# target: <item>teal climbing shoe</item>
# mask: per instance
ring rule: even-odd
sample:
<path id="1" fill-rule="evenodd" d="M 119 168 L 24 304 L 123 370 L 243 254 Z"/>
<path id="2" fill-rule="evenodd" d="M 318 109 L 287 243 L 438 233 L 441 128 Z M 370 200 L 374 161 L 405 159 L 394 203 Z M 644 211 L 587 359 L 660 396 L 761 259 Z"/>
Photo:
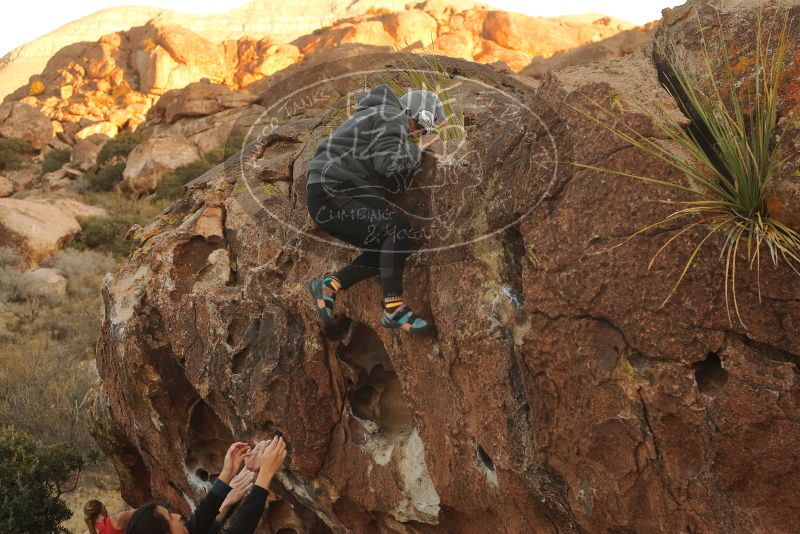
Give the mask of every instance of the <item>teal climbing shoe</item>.
<path id="1" fill-rule="evenodd" d="M 337 291 L 330 285 L 331 277 L 327 275 L 320 279 L 312 279 L 308 284 L 309 289 L 317 311 L 318 318 L 325 328 L 329 327 L 332 324 L 333 308 L 337 293 Z"/>
<path id="2" fill-rule="evenodd" d="M 401 329 L 407 332 L 427 332 L 432 328 L 429 323 L 417 315 L 406 305 L 400 305 L 397 309 L 390 313 L 385 309 L 379 322 L 383 327 L 391 329 Z"/>

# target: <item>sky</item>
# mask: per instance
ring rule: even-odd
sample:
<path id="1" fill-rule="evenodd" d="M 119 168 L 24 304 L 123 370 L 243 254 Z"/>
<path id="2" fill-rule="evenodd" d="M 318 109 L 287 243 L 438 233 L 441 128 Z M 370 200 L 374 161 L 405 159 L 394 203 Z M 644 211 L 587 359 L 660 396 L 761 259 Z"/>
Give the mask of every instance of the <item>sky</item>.
<path id="1" fill-rule="evenodd" d="M 105 8 L 124 5 L 143 5 L 194 13 L 207 13 L 224 12 L 248 2 L 239 0 L 82 0 L 78 2 L 59 0 L 12 0 L 4 3 L 2 16 L 0 20 L 0 56 L 21 45 L 53 30 L 71 21 Z M 660 18 L 660 10 L 665 7 L 681 4 L 684 0 L 606 0 L 602 3 L 592 0 L 478 0 L 484 3 L 502 10 L 515 11 L 535 16 L 554 16 L 598 11 L 610 16 L 636 23 L 643 23 Z"/>

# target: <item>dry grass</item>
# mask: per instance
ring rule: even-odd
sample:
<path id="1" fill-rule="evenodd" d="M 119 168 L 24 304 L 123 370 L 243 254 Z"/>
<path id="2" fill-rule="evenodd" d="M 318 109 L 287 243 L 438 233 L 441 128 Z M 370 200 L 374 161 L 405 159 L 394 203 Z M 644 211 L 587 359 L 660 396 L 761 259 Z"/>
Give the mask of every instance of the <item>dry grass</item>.
<path id="1" fill-rule="evenodd" d="M 116 268 L 116 261 L 109 255 L 93 251 L 64 250 L 44 265 L 60 270 L 69 281 L 67 297 L 47 300 L 32 296 L 21 281 L 20 265 L 14 252 L 0 248 L 0 393 L 0 425 L 10 424 L 46 443 L 67 442 L 80 451 L 86 452 L 97 448 L 90 434 L 86 395 L 98 380 L 94 362 L 94 348 L 98 339 L 102 310 L 98 289 L 104 274 Z M 105 458 L 82 474 L 77 491 L 64 496 L 75 516 L 65 524 L 71 531 L 82 533 L 82 506 L 90 498 L 100 498 L 112 510 L 122 509 L 116 476 Z"/>
<path id="2" fill-rule="evenodd" d="M 442 102 L 448 125 L 436 127 L 435 132 L 442 140 L 457 139 L 464 139 L 466 135 L 462 100 L 453 94 L 454 81 L 449 73 L 444 67 L 434 56 L 423 50 L 427 54 L 419 54 L 406 51 L 396 47 L 395 57 L 399 66 L 387 72 L 377 73 L 377 82 L 386 84 L 396 96 L 400 97 L 411 90 L 425 89 L 434 92 Z M 407 44 L 406 49 L 410 48 Z"/>

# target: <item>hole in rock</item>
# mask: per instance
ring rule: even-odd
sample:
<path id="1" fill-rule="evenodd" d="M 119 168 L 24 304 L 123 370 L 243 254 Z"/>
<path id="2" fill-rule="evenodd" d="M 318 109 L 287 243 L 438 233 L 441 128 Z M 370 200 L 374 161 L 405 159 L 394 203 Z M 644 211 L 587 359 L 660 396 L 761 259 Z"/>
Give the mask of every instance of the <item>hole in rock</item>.
<path id="1" fill-rule="evenodd" d="M 222 468 L 226 451 L 233 439 L 232 434 L 207 403 L 199 399 L 192 408 L 187 435 L 187 450 L 185 462 L 187 469 L 204 482 L 213 482 L 218 476 Z"/>
<path id="2" fill-rule="evenodd" d="M 498 488 L 499 484 L 495 466 L 491 458 L 486 452 L 481 445 L 477 445 L 477 457 L 479 465 L 483 468 L 487 481 L 493 486 Z"/>
<path id="3" fill-rule="evenodd" d="M 493 461 L 483 448 L 482 446 L 478 445 L 477 448 L 477 452 L 478 458 L 485 467 L 492 472 L 496 471 Z"/>
<path id="4" fill-rule="evenodd" d="M 355 416 L 376 423 L 383 432 L 393 434 L 404 434 L 410 432 L 413 426 L 412 413 L 403 395 L 401 384 L 382 341 L 372 329 L 362 323 L 354 323 L 349 336 L 339 353 L 340 358 L 358 372 L 357 383 L 353 385 L 347 393 L 347 397 Z"/>
<path id="5" fill-rule="evenodd" d="M 174 252 L 174 278 L 175 290 L 179 293 L 186 293 L 190 291 L 194 283 L 194 279 L 207 264 L 209 254 L 219 247 L 208 242 L 203 237 L 195 236 L 188 241 L 176 246 Z"/>
<path id="6" fill-rule="evenodd" d="M 502 234 L 503 256 L 503 271 L 502 276 L 508 286 L 510 286 L 507 297 L 517 307 L 524 304 L 522 281 L 523 264 L 526 258 L 526 253 L 525 242 L 517 224 L 511 226 Z"/>
<path id="7" fill-rule="evenodd" d="M 692 364 L 698 388 L 701 393 L 712 395 L 719 391 L 727 382 L 728 378 L 728 371 L 722 368 L 721 361 L 717 353 L 709 352 L 707 356 L 704 360 Z"/>
<path id="8" fill-rule="evenodd" d="M 267 522 L 272 532 L 288 534 L 295 534 L 302 531 L 303 525 L 303 521 L 289 504 L 283 500 L 270 503 L 267 512 Z"/>

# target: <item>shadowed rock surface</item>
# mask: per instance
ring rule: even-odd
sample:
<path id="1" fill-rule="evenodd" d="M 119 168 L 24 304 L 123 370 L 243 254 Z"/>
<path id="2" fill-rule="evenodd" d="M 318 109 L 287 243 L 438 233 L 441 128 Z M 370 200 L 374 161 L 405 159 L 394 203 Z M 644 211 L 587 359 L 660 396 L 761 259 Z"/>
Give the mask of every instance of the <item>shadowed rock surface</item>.
<path id="1" fill-rule="evenodd" d="M 340 339 L 326 340 L 317 323 L 304 282 L 352 257 L 353 252 L 324 243 L 305 211 L 304 169 L 318 142 L 347 115 L 346 98 L 325 115 L 292 119 L 254 140 L 238 155 L 189 184 L 186 197 L 148 226 L 131 233 L 141 244 L 115 274 L 104 281 L 105 318 L 97 357 L 102 383 L 94 401 L 95 436 L 117 464 L 126 501 L 136 505 L 153 496 L 169 499 L 184 512 L 205 493 L 231 438 L 257 440 L 282 432 L 290 446 L 290 457 L 273 488 L 283 498 L 267 512 L 260 531 L 445 533 L 788 532 L 795 528 L 800 486 L 799 421 L 800 281 L 789 269 L 762 269 L 759 304 L 755 272 L 739 265 L 739 305 L 749 330 L 728 321 L 718 240 L 700 255 L 675 296 L 662 306 L 701 231 L 685 233 L 648 271 L 649 260 L 670 235 L 651 231 L 620 247 L 607 250 L 673 209 L 656 201 L 675 195 L 638 182 L 573 167 L 573 161 L 678 180 L 675 171 L 623 144 L 577 109 L 593 113 L 586 96 L 614 111 L 617 120 L 655 138 L 660 131 L 633 104 L 658 109 L 686 125 L 672 97 L 661 86 L 652 59 L 641 51 L 622 59 L 548 73 L 538 89 L 492 67 L 441 57 L 465 102 L 468 140 L 434 144 L 410 193 L 398 201 L 425 236 L 406 273 L 407 301 L 436 324 L 436 334 L 421 338 L 384 330 L 378 325 L 380 290 L 376 280 L 360 284 L 336 300 Z M 736 16 L 752 33 L 754 10 L 737 7 Z"/>

